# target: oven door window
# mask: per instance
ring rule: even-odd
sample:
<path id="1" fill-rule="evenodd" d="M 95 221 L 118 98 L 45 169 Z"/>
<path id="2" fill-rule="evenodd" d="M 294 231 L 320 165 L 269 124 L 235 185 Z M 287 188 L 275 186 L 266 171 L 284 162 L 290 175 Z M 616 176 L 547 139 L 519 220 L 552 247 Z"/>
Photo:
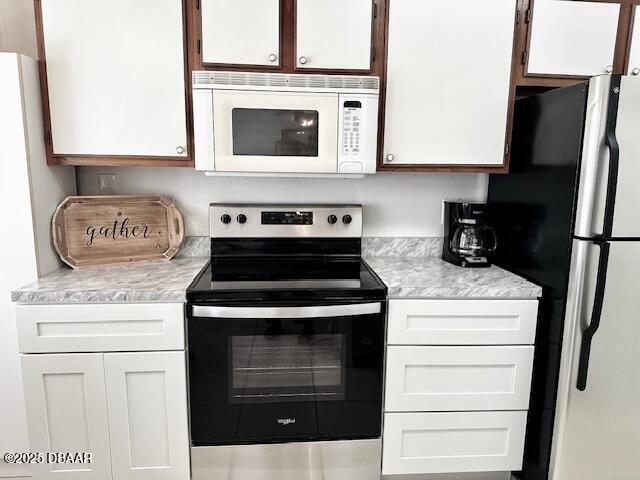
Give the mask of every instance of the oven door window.
<path id="1" fill-rule="evenodd" d="M 235 403 L 287 402 L 292 401 L 337 401 L 344 400 L 345 388 L 345 334 L 314 334 L 311 323 L 309 329 L 298 334 L 279 334 L 279 320 L 274 320 L 268 328 L 272 331 L 266 335 L 232 336 L 229 344 L 231 364 L 231 385 L 229 390 L 230 402 Z"/>
<path id="2" fill-rule="evenodd" d="M 382 372 L 384 341 L 384 313 L 349 317 L 301 319 L 189 318 L 188 323 L 191 430 L 193 445 L 208 445 L 359 438 L 377 438 L 380 434 L 382 399 Z"/>
<path id="3" fill-rule="evenodd" d="M 319 112 L 315 110 L 290 110 L 268 109 L 234 108 L 232 112 L 233 154 L 241 156 L 263 156 L 267 157 L 278 156 L 317 157 L 319 152 L 318 145 L 318 129 Z"/>

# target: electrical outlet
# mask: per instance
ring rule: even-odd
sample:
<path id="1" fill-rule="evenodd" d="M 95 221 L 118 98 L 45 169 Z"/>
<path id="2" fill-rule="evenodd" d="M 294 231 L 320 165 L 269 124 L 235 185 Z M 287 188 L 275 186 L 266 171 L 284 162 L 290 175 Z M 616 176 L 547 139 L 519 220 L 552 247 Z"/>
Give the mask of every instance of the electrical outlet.
<path id="1" fill-rule="evenodd" d="M 99 174 L 99 195 L 117 195 L 117 183 L 115 174 Z"/>

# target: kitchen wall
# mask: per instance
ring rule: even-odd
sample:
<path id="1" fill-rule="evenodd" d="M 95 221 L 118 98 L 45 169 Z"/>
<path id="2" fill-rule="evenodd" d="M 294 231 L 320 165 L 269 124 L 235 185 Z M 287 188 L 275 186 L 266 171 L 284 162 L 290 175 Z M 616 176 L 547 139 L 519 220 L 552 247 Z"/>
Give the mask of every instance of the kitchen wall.
<path id="1" fill-rule="evenodd" d="M 243 177 L 208 177 L 191 169 L 169 168 L 114 168 L 80 167 L 77 173 L 79 192 L 83 195 L 99 195 L 99 174 L 115 174 L 117 179 L 117 194 L 165 194 L 175 199 L 185 216 L 187 234 L 193 236 L 208 236 L 207 206 L 210 202 L 335 203 L 362 203 L 365 208 L 364 236 L 442 236 L 441 203 L 443 199 L 462 198 L 479 201 L 486 200 L 487 176 L 483 174 L 384 173 L 362 179 L 257 178 Z"/>
<path id="2" fill-rule="evenodd" d="M 8 51 L 21 53 L 37 59 L 36 37 L 33 4 L 33 0 L 0 0 L 0 51 Z"/>

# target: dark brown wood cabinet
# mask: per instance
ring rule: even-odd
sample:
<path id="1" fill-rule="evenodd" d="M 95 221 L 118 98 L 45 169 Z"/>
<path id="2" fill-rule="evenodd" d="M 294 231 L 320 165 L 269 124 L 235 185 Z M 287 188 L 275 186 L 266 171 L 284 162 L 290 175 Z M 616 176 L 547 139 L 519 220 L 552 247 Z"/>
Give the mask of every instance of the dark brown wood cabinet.
<path id="1" fill-rule="evenodd" d="M 146 2 L 89 0 L 34 0 L 35 7 L 47 159 L 49 164 L 82 165 L 134 165 L 193 166 L 190 97 L 190 72 L 186 59 L 186 37 L 185 24 L 187 0 L 164 0 L 157 2 L 151 16 Z"/>
<path id="2" fill-rule="evenodd" d="M 609 73 L 630 74 L 640 74 L 640 35 L 637 21 L 640 0 L 584 0 L 568 1 L 546 0 L 519 0 L 518 36 L 517 43 L 518 55 L 516 84 L 525 87 L 559 87 L 586 80 L 590 76 Z"/>
<path id="3" fill-rule="evenodd" d="M 264 0 L 193 0 L 190 9 L 190 49 L 193 53 L 192 70 L 256 71 L 279 73 L 332 73 L 336 74 L 381 75 L 383 67 L 384 18 L 380 9 L 379 0 Z"/>

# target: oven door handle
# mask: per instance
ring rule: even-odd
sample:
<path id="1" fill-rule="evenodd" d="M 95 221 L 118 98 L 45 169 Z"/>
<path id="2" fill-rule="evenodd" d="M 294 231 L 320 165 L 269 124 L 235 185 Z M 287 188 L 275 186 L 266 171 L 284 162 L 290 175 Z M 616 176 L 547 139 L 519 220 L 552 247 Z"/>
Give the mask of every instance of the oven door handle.
<path id="1" fill-rule="evenodd" d="M 354 316 L 362 315 L 377 314 L 381 312 L 382 306 L 380 302 L 373 303 L 315 306 L 287 307 L 232 307 L 192 305 L 192 314 L 194 317 L 211 318 L 227 318 L 250 319 L 254 318 L 267 319 L 287 319 Z"/>

